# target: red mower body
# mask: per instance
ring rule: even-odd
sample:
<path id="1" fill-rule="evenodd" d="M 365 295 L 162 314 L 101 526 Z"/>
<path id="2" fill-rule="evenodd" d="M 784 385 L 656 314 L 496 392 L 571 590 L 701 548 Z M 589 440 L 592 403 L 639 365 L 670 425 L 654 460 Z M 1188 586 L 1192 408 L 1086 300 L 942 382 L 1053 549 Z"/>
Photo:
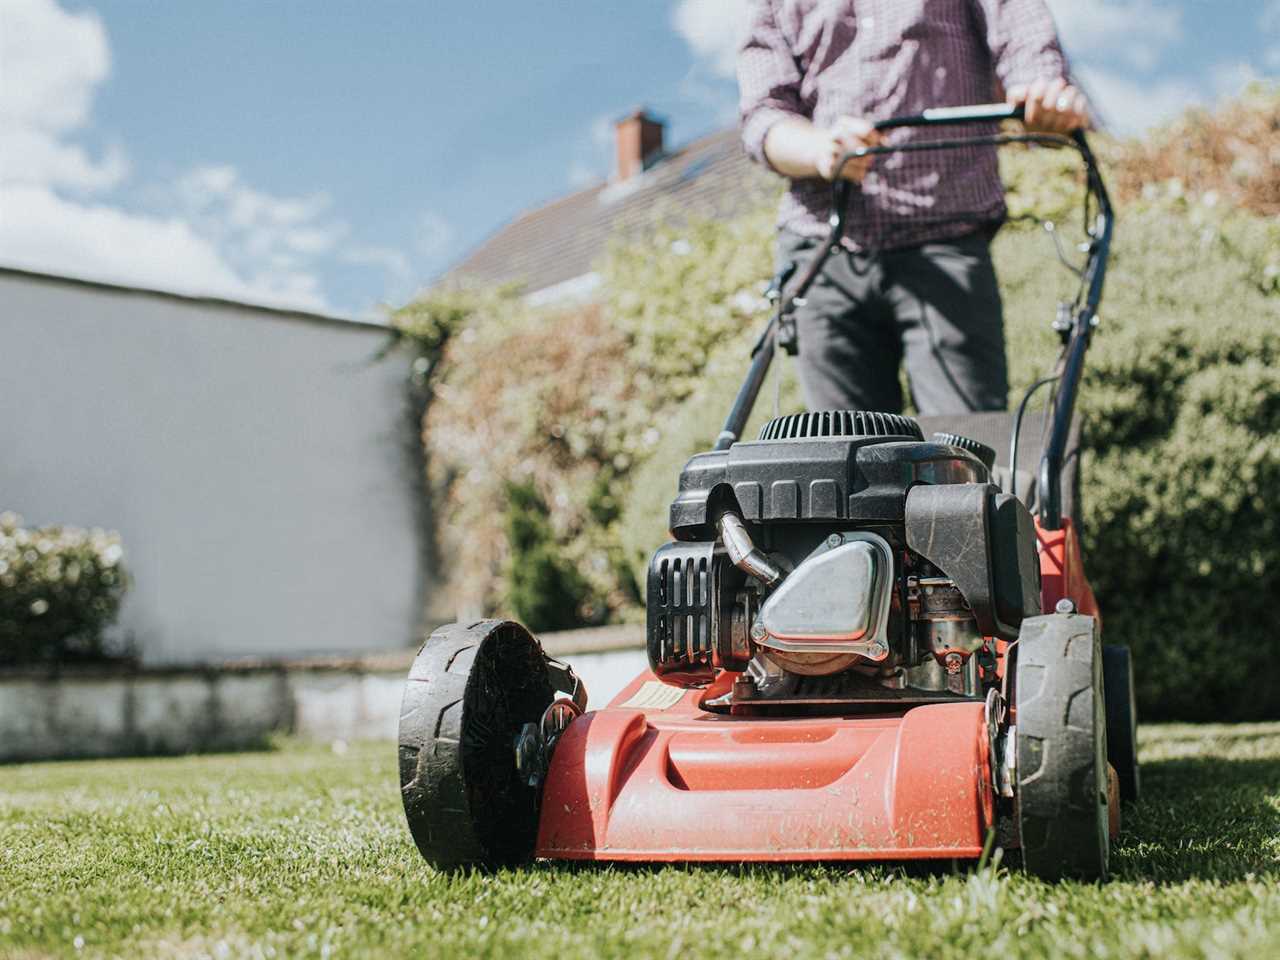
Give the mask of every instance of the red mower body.
<path id="1" fill-rule="evenodd" d="M 1102 620 L 1093 592 L 1085 574 L 1078 536 L 1072 518 L 1063 517 L 1061 529 L 1045 530 L 1036 522 L 1037 544 L 1040 560 L 1042 610 L 1053 611 L 1060 600 L 1069 598 L 1079 612 Z"/>
<path id="2" fill-rule="evenodd" d="M 932 704 L 893 714 L 857 717 L 768 719 L 711 715 L 697 704 L 706 691 L 688 690 L 672 704 L 639 708 L 627 704 L 656 700 L 667 688 L 646 671 L 608 707 L 575 721 L 558 745 L 545 786 L 536 855 L 556 859 L 668 861 L 929 859 L 979 856 L 993 806 L 982 703 Z"/>
<path id="3" fill-rule="evenodd" d="M 742 861 L 978 859 L 996 811 L 990 751 L 991 734 L 981 700 L 931 704 L 837 717 L 745 717 L 708 712 L 700 703 L 725 691 L 734 675 L 724 673 L 710 688 L 689 690 L 668 686 L 646 670 L 606 707 L 575 720 L 560 739 L 549 767 L 542 800 L 535 855 L 549 859 L 634 861 Z M 1038 531 L 1044 607 L 1051 610 L 1062 597 L 1072 598 L 1083 613 L 1096 607 L 1082 568 L 1074 530 L 1068 521 L 1060 531 Z"/>

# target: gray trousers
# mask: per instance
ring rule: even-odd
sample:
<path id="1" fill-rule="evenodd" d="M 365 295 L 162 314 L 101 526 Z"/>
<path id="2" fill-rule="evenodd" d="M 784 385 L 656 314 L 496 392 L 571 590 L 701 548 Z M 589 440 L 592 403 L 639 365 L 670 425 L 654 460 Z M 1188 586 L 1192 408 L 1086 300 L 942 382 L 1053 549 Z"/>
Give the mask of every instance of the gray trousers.
<path id="1" fill-rule="evenodd" d="M 898 369 L 905 362 L 913 403 L 919 415 L 1006 409 L 1008 386 L 1001 299 L 989 251 L 989 233 L 982 231 L 948 241 L 870 254 L 835 252 L 795 312 L 799 349 L 799 374 L 805 402 L 810 410 L 849 409 L 901 413 L 903 405 Z M 801 274 L 821 241 L 784 231 L 779 235 L 779 263 L 796 260 Z"/>

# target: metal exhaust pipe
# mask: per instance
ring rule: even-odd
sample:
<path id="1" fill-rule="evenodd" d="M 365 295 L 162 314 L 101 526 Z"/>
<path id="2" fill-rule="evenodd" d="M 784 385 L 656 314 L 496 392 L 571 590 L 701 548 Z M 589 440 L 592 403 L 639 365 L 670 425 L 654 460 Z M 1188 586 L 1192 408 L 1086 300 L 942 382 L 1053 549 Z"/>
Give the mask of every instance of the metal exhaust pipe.
<path id="1" fill-rule="evenodd" d="M 717 529 L 731 562 L 746 573 L 761 580 L 766 586 L 772 586 L 781 580 L 784 575 L 783 571 L 755 546 L 750 537 L 742 517 L 729 510 L 721 513 L 716 523 Z"/>

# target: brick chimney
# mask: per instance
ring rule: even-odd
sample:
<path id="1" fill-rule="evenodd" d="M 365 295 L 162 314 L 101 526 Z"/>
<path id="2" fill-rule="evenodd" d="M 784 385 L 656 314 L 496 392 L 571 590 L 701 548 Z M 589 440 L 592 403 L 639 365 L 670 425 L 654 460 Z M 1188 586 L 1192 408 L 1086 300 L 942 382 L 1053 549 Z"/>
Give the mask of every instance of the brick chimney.
<path id="1" fill-rule="evenodd" d="M 617 181 L 627 181 L 644 170 L 663 154 L 664 123 L 650 114 L 642 107 L 617 122 L 616 129 Z"/>

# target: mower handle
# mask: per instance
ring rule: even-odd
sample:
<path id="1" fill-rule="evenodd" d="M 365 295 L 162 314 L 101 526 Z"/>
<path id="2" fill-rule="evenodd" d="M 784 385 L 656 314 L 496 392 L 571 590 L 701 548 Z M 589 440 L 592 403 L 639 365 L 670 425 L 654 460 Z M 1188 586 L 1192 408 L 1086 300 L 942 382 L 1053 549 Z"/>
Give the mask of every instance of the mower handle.
<path id="1" fill-rule="evenodd" d="M 840 157 L 833 172 L 833 197 L 829 239 L 817 252 L 789 299 L 783 300 L 780 314 L 785 314 L 797 298 L 803 297 L 831 254 L 843 233 L 850 194 L 854 184 L 840 176 L 848 161 L 874 155 L 944 149 L 951 145 L 948 140 L 920 143 L 856 148 Z M 1025 106 L 1005 103 L 993 103 L 965 106 L 929 108 L 918 114 L 893 117 L 875 122 L 874 129 L 884 131 L 909 127 L 934 127 L 989 122 L 1011 119 L 1022 120 L 1025 116 Z M 1060 145 L 1071 143 L 1065 136 L 1031 134 L 1028 139 Z M 999 137 L 979 137 L 978 141 L 998 144 L 1006 141 Z M 1076 133 L 1077 138 L 1083 143 L 1083 133 Z"/>
<path id="2" fill-rule="evenodd" d="M 929 108 L 918 114 L 885 119 L 874 123 L 874 129 L 881 131 L 905 127 L 924 127 L 996 121 L 1012 119 L 1023 120 L 1025 112 L 1024 106 L 1004 103 L 992 103 L 966 106 Z"/>
<path id="3" fill-rule="evenodd" d="M 1061 527 L 1061 472 L 1083 365 L 1100 304 L 1113 231 L 1113 216 L 1109 197 L 1084 131 L 1078 130 L 1068 137 L 1054 134 L 988 135 L 856 149 L 841 157 L 833 175 L 833 202 L 829 235 L 818 248 L 789 296 L 777 295 L 778 308 L 754 346 L 749 370 L 713 448 L 726 451 L 739 437 L 751 413 L 770 366 L 781 326 L 798 299 L 804 296 L 843 237 L 845 215 L 852 183 L 839 176 L 848 160 L 872 155 L 984 145 L 991 146 L 1021 142 L 1073 147 L 1085 164 L 1088 195 L 1093 197 L 1097 205 L 1095 222 L 1087 225 L 1091 239 L 1089 257 L 1069 328 L 1063 332 L 1064 348 L 1063 371 L 1053 406 L 1052 426 L 1039 467 L 1037 482 L 1042 526 L 1047 530 Z M 1025 119 L 1024 107 L 1007 104 L 930 108 L 919 114 L 885 119 L 874 124 L 880 131 L 906 127 L 926 127 Z M 785 269 L 787 277 L 795 270 L 791 263 Z"/>
<path id="4" fill-rule="evenodd" d="M 937 127 L 1025 118 L 1025 106 L 1005 103 L 928 109 L 919 114 L 896 117 L 878 121 L 874 125 L 875 131 L 885 131 L 910 127 Z M 933 141 L 923 143 L 860 147 L 843 154 L 838 160 L 832 175 L 833 193 L 831 224 L 833 231 L 838 221 L 842 234 L 844 219 L 853 184 L 841 176 L 844 166 L 852 160 L 885 154 L 942 149 L 947 149 L 948 141 Z M 1065 145 L 1071 141 L 1065 136 L 1053 134 L 1030 134 L 1029 139 L 1050 144 Z M 994 138 L 1000 143 L 1004 138 Z M 977 138 L 984 141 L 993 138 Z"/>

